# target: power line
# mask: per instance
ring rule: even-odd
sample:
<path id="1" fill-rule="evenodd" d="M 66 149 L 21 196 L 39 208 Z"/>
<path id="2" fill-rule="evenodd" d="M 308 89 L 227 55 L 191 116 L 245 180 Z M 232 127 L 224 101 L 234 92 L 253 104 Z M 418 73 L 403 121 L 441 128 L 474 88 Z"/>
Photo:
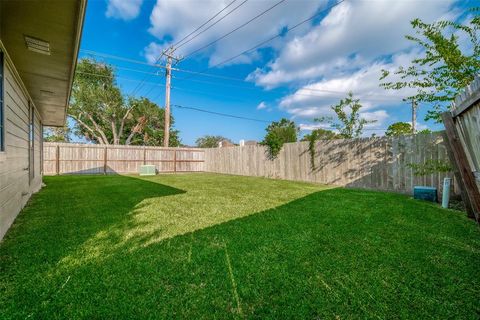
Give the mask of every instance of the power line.
<path id="1" fill-rule="evenodd" d="M 314 97 L 326 97 L 321 95 L 303 93 L 299 92 L 303 90 L 329 93 L 338 94 L 338 98 L 343 97 L 347 92 L 340 91 L 326 90 L 320 89 L 300 88 L 295 92 L 289 95 L 296 95 Z M 255 91 L 260 88 L 254 87 L 249 87 L 231 84 L 223 83 L 218 83 L 210 81 L 199 80 L 193 79 L 188 79 L 187 81 L 209 84 L 226 87 L 234 88 L 238 88 L 244 90 L 251 90 Z M 374 95 L 367 95 L 367 97 L 363 97 L 360 99 L 368 101 L 376 101 L 393 102 L 397 98 L 386 95 L 384 99 L 380 98 L 374 98 L 380 96 Z M 120 69 L 136 72 L 145 73 L 153 75 L 158 75 L 155 73 L 150 73 L 134 69 L 118 67 Z M 116 78 L 136 82 L 140 82 L 140 80 L 133 79 L 124 77 L 116 76 Z M 78 72 L 80 73 L 94 75 L 101 77 L 111 77 L 98 74 L 82 72 Z M 181 87 L 172 86 L 172 88 L 181 90 L 185 91 L 189 89 L 179 88 Z M 143 95 L 146 96 L 156 87 L 153 86 L 153 87 Z M 148 82 L 143 83 L 155 85 L 158 83 Z M 166 86 L 163 84 L 158 84 L 160 86 Z M 199 90 L 195 92 L 201 93 Z M 387 100 L 387 97 L 392 98 Z M 327 97 L 333 97 L 332 95 Z M 398 99 L 402 99 L 400 96 Z"/>
<path id="2" fill-rule="evenodd" d="M 141 84 L 138 84 L 130 94 L 131 95 L 133 95 L 141 90 L 143 86 L 143 84 L 148 77 L 150 77 L 149 75 L 145 75 L 140 83 Z M 159 55 L 155 61 L 155 64 L 158 64 L 159 61 L 163 55 L 163 53 Z M 150 69 L 153 70 L 153 69 L 154 68 Z"/>
<path id="3" fill-rule="evenodd" d="M 336 94 L 337 96 L 330 95 L 327 97 L 336 97 L 341 98 L 348 93 L 347 92 L 330 90 L 324 89 L 304 88 L 300 88 L 295 92 L 289 95 L 296 95 L 312 97 L 325 97 L 324 95 L 320 95 L 311 93 L 306 93 L 301 91 L 309 91 L 327 93 L 332 94 Z M 260 89 L 257 87 L 250 87 L 226 83 L 221 83 L 209 81 L 193 79 L 177 78 L 183 80 L 220 86 L 234 88 L 238 88 L 244 90 L 256 91 Z M 367 95 L 360 98 L 365 101 L 395 102 L 393 101 L 404 99 L 401 97 L 394 97 L 387 95 L 383 96 L 377 95 Z M 129 71 L 158 76 L 158 73 L 151 73 L 139 70 L 134 69 L 115 66 L 117 69 Z M 122 79 L 137 82 L 141 82 L 138 80 L 117 76 L 118 79 Z M 240 79 L 228 77 L 218 76 L 222 79 L 232 80 L 233 79 L 240 81 Z M 143 95 L 147 96 L 155 87 L 150 87 L 152 88 Z M 105 77 L 106 76 L 91 73 L 87 73 L 93 75 L 97 75 L 101 77 Z M 155 85 L 156 83 L 143 81 L 144 83 L 151 84 Z M 173 86 L 171 87 L 175 89 L 180 87 Z M 191 71 L 182 70 L 189 73 Z M 158 84 L 161 86 L 166 86 L 162 84 Z M 84 72 L 78 72 L 81 73 L 86 73 Z M 185 89 L 179 89 L 182 90 L 187 90 Z"/>
<path id="4" fill-rule="evenodd" d="M 271 123 L 272 121 L 251 118 L 240 116 L 229 114 L 216 112 L 203 109 L 194 107 L 189 107 L 178 105 L 171 105 L 174 107 L 202 112 L 216 115 L 221 116 L 246 120 L 267 123 Z M 119 78 L 125 80 L 133 81 L 138 82 L 139 80 L 129 78 L 114 76 L 103 75 L 94 73 L 78 71 L 76 73 L 91 75 L 100 77 L 111 78 Z M 191 90 L 178 87 L 172 87 L 177 90 L 186 91 L 197 92 L 202 93 L 199 91 Z M 363 128 L 363 130 L 388 130 L 385 128 Z M 149 82 L 144 82 L 156 86 L 166 86 L 162 84 Z M 152 101 L 154 100 L 156 99 L 152 99 Z"/>
<path id="5" fill-rule="evenodd" d="M 110 78 L 120 79 L 135 82 L 140 82 L 140 80 L 136 79 L 129 78 L 125 77 L 117 76 L 111 76 L 93 73 L 80 71 L 76 71 L 76 73 L 82 74 L 91 75 L 99 77 Z M 164 84 L 151 82 L 146 82 L 144 83 L 160 86 L 165 86 Z"/>
<path id="6" fill-rule="evenodd" d="M 166 69 L 166 67 L 162 65 L 145 62 L 109 54 L 101 53 L 89 50 L 82 50 L 82 51 L 92 55 L 109 58 L 110 59 L 114 59 L 118 60 L 137 64 L 151 66 Z M 176 68 L 172 68 L 173 71 L 181 72 L 186 73 L 198 75 L 225 80 L 229 80 L 241 82 L 245 82 L 245 80 L 243 79 L 225 76 L 205 73 L 201 72 L 182 69 Z"/>
<path id="7" fill-rule="evenodd" d="M 172 68 L 172 70 L 183 73 L 208 77 L 215 79 L 228 80 L 245 83 L 244 79 L 195 71 L 187 70 L 176 68 Z M 122 57 L 109 54 L 101 53 L 89 50 L 82 50 L 94 55 L 142 65 L 146 65 L 164 68 L 164 66 Z M 227 87 L 230 87 L 248 90 L 257 90 L 260 88 L 254 87 L 240 86 L 238 85 L 222 83 L 218 83 L 210 81 L 192 79 L 193 77 L 178 78 L 174 77 L 180 81 L 189 81 L 210 84 Z M 290 95 L 296 95 L 318 97 L 322 97 L 324 96 L 297 92 L 300 91 L 311 91 L 338 94 L 344 96 L 346 92 L 323 89 L 309 88 L 300 88 L 295 92 Z M 389 95 L 370 95 L 370 97 L 364 98 L 362 100 L 381 101 L 393 101 L 397 98 Z M 158 76 L 159 74 L 130 68 L 115 66 L 117 69 Z M 402 97 L 398 97 L 398 99 L 403 99 Z"/>
<path id="8" fill-rule="evenodd" d="M 108 58 L 138 64 L 144 65 L 157 67 L 165 69 L 167 67 L 155 63 L 151 63 L 133 59 L 123 57 L 115 55 L 104 53 L 97 52 L 92 50 L 81 49 L 81 51 L 85 53 L 90 55 Z"/>
<path id="9" fill-rule="evenodd" d="M 200 29 L 209 22 L 230 6 L 238 0 L 234 0 L 228 5 L 203 24 L 188 35 L 172 46 L 170 47 L 173 53 L 177 48 L 173 48 L 194 33 Z M 207 28 L 182 44 L 179 47 L 179 48 L 187 43 L 191 41 L 207 30 L 209 29 L 229 15 L 241 6 L 246 2 L 249 0 L 245 0 L 241 4 L 228 13 L 223 17 L 216 22 L 211 25 Z M 132 95 L 142 89 L 143 85 L 143 82 L 150 76 L 146 75 L 143 79 L 141 83 L 137 85 L 130 95 Z M 163 52 L 155 59 L 155 63 L 156 65 L 164 54 L 164 52 Z M 152 90 L 152 88 L 151 88 L 146 95 L 148 95 Z M 170 65 L 170 69 L 171 71 L 171 67 Z"/>
<path id="10" fill-rule="evenodd" d="M 245 117 L 231 114 L 223 113 L 216 112 L 199 108 L 195 107 L 190 107 L 179 105 L 173 104 L 172 106 L 177 108 L 191 110 L 215 115 L 220 116 L 234 118 L 244 120 L 259 122 L 264 123 L 270 123 L 274 121 L 272 120 L 273 121 Z M 385 128 L 364 128 L 361 130 L 371 131 L 388 130 Z M 328 129 L 336 129 L 332 127 Z"/>
<path id="11" fill-rule="evenodd" d="M 222 36 L 211 42 L 191 52 L 184 57 L 184 59 L 186 59 L 191 56 L 200 51 L 214 44 L 228 36 L 233 33 L 249 24 L 275 8 L 276 7 L 286 1 L 287 0 L 281 0 L 275 4 L 262 12 L 251 19 Z"/>
<path id="12" fill-rule="evenodd" d="M 81 49 L 81 51 L 89 55 L 101 57 L 111 59 L 115 59 L 121 61 L 138 64 L 142 65 L 153 66 L 166 69 L 165 68 L 165 67 L 157 64 L 158 60 L 153 64 L 151 63 L 141 61 L 123 57 L 118 56 L 109 54 L 96 52 L 96 51 Z M 148 75 L 141 80 L 130 94 L 131 95 L 132 95 L 137 92 L 140 88 L 139 87 L 148 77 Z M 148 72 L 143 71 L 135 71 L 144 73 L 149 74 Z M 122 67 L 117 67 L 120 68 Z M 134 70 L 129 70 L 132 71 Z"/>
<path id="13" fill-rule="evenodd" d="M 181 47 L 190 42 L 208 30 L 220 22 L 232 13 L 245 4 L 248 0 L 245 0 L 225 15 L 203 30 L 196 35 L 192 38 L 180 45 L 178 45 L 181 42 L 186 38 L 205 25 L 209 22 L 219 14 L 226 9 L 235 2 L 238 0 L 236 0 L 232 2 L 210 19 L 201 26 L 184 38 L 172 46 L 178 46 L 177 49 Z"/>
<path id="14" fill-rule="evenodd" d="M 233 118 L 258 122 L 266 123 L 270 123 L 273 121 L 270 121 L 258 119 L 246 117 L 235 115 L 223 113 L 216 112 L 203 109 L 195 107 L 188 107 L 174 104 L 173 107 L 184 109 L 192 110 L 205 113 L 212 114 L 220 116 Z"/>
<path id="15" fill-rule="evenodd" d="M 208 96 L 217 97 L 217 98 L 233 100 L 247 103 L 250 102 L 244 99 L 241 99 L 230 96 L 225 95 L 213 94 L 209 92 L 208 93 L 198 90 L 186 89 L 182 87 L 172 87 L 173 91 L 178 90 L 186 92 L 197 93 L 202 95 L 203 96 Z"/>
<path id="16" fill-rule="evenodd" d="M 297 92 L 303 90 L 310 91 L 327 93 L 331 93 L 339 95 L 338 97 L 344 97 L 349 92 L 340 91 L 336 91 L 324 89 L 299 88 L 297 91 L 289 95 L 297 95 L 317 97 L 326 97 L 322 95 L 309 94 L 305 93 L 301 93 Z M 220 86 L 236 88 L 248 90 L 259 90 L 259 87 L 249 87 L 231 84 L 224 83 L 220 83 L 209 81 L 193 79 L 186 79 L 178 78 L 178 79 L 195 82 L 216 85 Z M 385 95 L 385 99 L 376 98 L 369 98 L 368 96 L 373 96 L 368 94 L 366 99 L 364 97 L 363 100 L 382 101 L 395 101 L 403 97 L 396 97 Z M 375 97 L 380 95 L 373 95 Z M 387 98 L 392 98 L 390 99 L 386 99 Z"/>
<path id="17" fill-rule="evenodd" d="M 331 9 L 345 1 L 346 0 L 341 0 L 337 2 L 320 11 L 315 14 L 291 27 L 286 29 L 274 36 L 265 40 L 250 48 L 234 56 L 214 65 L 205 70 L 207 70 L 212 68 L 217 67 L 233 60 L 260 47 L 269 42 L 279 37 L 283 36 L 287 33 L 312 20 L 319 16 L 321 14 Z"/>
<path id="18" fill-rule="evenodd" d="M 326 8 L 307 18 L 293 26 L 283 31 L 272 37 L 262 41 L 254 46 L 234 56 L 224 60 L 212 66 L 210 66 L 203 70 L 201 73 L 229 62 L 245 54 L 255 50 L 267 43 L 279 37 L 280 37 L 306 23 L 314 19 L 323 13 L 331 9 L 345 1 L 346 0 L 341 0 L 330 6 Z M 194 76 L 189 76 L 180 80 L 186 80 Z"/>

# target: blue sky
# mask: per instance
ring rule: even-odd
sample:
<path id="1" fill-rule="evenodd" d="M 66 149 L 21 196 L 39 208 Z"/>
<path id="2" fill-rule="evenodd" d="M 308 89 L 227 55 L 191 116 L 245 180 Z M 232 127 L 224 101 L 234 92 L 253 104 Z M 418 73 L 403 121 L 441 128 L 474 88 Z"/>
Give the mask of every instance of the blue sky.
<path id="1" fill-rule="evenodd" d="M 411 33 L 410 20 L 417 17 L 429 22 L 441 19 L 457 19 L 463 13 L 463 8 L 474 2 L 446 0 L 403 1 L 373 0 L 369 1 L 347 0 L 331 9 L 325 10 L 336 2 L 321 0 L 288 0 L 280 3 L 272 9 L 238 30 L 193 55 L 188 54 L 207 45 L 276 4 L 280 0 L 237 0 L 211 22 L 221 18 L 228 12 L 233 11 L 215 25 L 178 49 L 177 54 L 188 57 L 176 65 L 172 81 L 172 104 L 269 121 L 284 117 L 292 119 L 300 126 L 303 134 L 318 125 L 311 121 L 315 117 L 332 115 L 329 107 L 351 90 L 364 104 L 363 117 L 378 120 L 367 129 L 366 135 L 383 133 L 383 129 L 393 122 L 410 120 L 410 107 L 400 100 L 409 92 L 388 92 L 378 87 L 381 69 L 395 70 L 399 65 L 405 65 L 420 52 L 403 37 Z M 233 0 L 157 0 L 95 0 L 88 3 L 81 47 L 80 57 L 93 56 L 87 50 L 126 58 L 141 62 L 154 62 L 162 50 L 180 40 L 229 4 Z M 196 139 L 205 134 L 222 135 L 238 142 L 240 139 L 259 140 L 263 138 L 267 123 L 231 118 L 174 107 L 175 127 L 180 130 L 182 142 L 192 146 Z M 110 63 L 117 67 L 118 82 L 124 93 L 147 97 L 164 106 L 164 72 L 154 67 L 96 55 L 96 59 Z M 283 35 L 219 67 L 212 67 L 280 33 Z M 422 121 L 427 107 L 420 106 L 418 128 L 438 129 L 438 125 Z M 187 73 L 182 71 L 199 71 L 226 77 L 220 78 Z M 316 14 L 316 18 L 288 32 L 284 31 Z M 147 75 L 141 72 L 158 72 L 158 75 Z M 138 89 L 138 84 L 145 79 L 144 84 Z"/>

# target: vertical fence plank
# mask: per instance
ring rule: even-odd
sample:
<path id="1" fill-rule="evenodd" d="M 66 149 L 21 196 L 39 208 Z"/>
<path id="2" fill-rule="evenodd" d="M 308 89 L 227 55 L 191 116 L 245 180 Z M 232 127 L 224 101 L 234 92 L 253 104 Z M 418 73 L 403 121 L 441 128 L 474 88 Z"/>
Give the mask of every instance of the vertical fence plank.
<path id="1" fill-rule="evenodd" d="M 56 175 L 59 175 L 60 173 L 60 147 L 58 144 L 56 147 L 56 159 L 55 157 L 56 163 Z"/>

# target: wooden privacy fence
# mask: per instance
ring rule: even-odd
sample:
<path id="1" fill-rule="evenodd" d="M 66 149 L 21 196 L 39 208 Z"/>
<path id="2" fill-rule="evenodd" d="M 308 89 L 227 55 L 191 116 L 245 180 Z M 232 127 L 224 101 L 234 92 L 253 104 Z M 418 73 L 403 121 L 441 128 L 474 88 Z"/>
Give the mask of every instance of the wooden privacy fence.
<path id="1" fill-rule="evenodd" d="M 416 176 L 412 165 L 421 165 L 427 163 L 449 163 L 443 132 L 405 136 L 394 138 L 370 138 L 321 141 L 316 142 L 314 159 L 315 169 L 311 165 L 311 158 L 307 142 L 286 143 L 277 158 L 272 160 L 267 159 L 264 146 L 249 146 L 205 149 L 191 148 L 173 148 L 126 146 L 111 146 L 58 143 L 44 143 L 44 174 L 49 175 L 60 174 L 137 173 L 140 164 L 154 164 L 159 172 L 196 172 L 201 171 L 313 182 L 343 186 L 411 193 L 414 185 L 436 186 L 441 196 L 443 177 L 455 178 L 452 172 L 436 172 Z M 454 178 L 452 193 L 458 195 L 458 187 Z"/>
<path id="2" fill-rule="evenodd" d="M 452 112 L 445 112 L 442 116 L 446 130 L 448 143 L 451 150 L 451 160 L 456 166 L 456 174 L 461 189 L 462 197 L 465 201 L 468 213 L 480 223 L 480 78 L 477 78 L 457 97 L 452 105 Z"/>
<path id="3" fill-rule="evenodd" d="M 344 186 L 394 191 L 404 193 L 411 193 L 414 185 L 434 186 L 438 188 L 440 196 L 443 188 L 443 177 L 453 177 L 453 172 L 436 172 L 423 175 L 415 175 L 411 165 L 428 163 L 432 164 L 445 163 L 448 167 L 449 161 L 443 133 L 433 133 L 404 136 L 397 138 L 370 138 L 320 141 L 316 143 L 314 159 L 316 168 L 311 167 L 311 158 L 307 142 L 301 142 L 285 144 L 277 158 L 273 160 L 267 159 L 264 146 L 250 146 L 207 149 L 205 156 L 205 171 L 212 172 L 314 182 Z M 452 192 L 457 194 L 457 187 L 454 180 Z"/>
<path id="4" fill-rule="evenodd" d="M 155 165 L 158 172 L 193 172 L 204 171 L 205 154 L 203 149 L 191 148 L 170 148 L 154 147 L 132 146 L 108 145 L 71 144 L 67 143 L 44 143 L 44 155 L 43 159 L 44 175 L 69 174 L 81 174 L 138 173 L 140 164 Z"/>

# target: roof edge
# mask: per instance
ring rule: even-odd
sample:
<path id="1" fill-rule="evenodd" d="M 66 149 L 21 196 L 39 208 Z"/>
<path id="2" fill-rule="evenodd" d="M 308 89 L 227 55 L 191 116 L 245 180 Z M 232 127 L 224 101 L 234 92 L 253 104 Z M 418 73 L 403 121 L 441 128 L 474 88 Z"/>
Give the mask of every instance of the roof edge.
<path id="1" fill-rule="evenodd" d="M 76 30 L 75 42 L 75 46 L 73 54 L 73 62 L 70 74 L 68 94 L 65 103 L 65 114 L 64 125 L 66 122 L 68 117 L 67 112 L 68 107 L 71 96 L 72 89 L 78 58 L 82 36 L 85 17 L 87 5 L 87 0 L 80 0 L 78 8 L 78 18 Z"/>

